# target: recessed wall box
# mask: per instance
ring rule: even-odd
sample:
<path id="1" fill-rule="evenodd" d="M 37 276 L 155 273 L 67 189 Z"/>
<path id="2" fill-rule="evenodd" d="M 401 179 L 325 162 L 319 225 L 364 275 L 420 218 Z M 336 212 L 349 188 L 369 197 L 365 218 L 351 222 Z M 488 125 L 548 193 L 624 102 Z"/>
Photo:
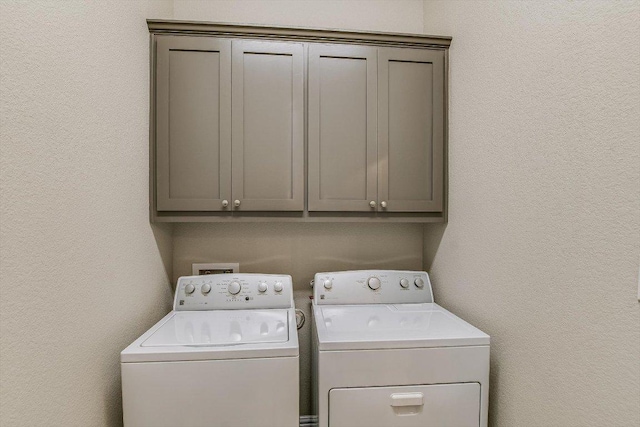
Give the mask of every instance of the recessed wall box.
<path id="1" fill-rule="evenodd" d="M 192 263 L 192 275 L 222 274 L 225 273 L 239 273 L 239 263 Z"/>

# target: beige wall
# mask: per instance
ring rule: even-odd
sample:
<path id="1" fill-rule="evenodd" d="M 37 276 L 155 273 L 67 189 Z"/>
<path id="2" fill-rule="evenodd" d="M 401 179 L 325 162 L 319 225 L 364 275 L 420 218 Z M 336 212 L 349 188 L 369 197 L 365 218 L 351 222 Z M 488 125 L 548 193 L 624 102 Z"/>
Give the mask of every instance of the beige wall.
<path id="1" fill-rule="evenodd" d="M 174 0 L 174 19 L 240 23 L 284 25 L 303 27 L 308 27 L 421 33 L 423 26 L 423 2 L 418 0 L 254 0 Z"/>
<path id="2" fill-rule="evenodd" d="M 174 230 L 174 279 L 182 275 L 191 274 L 191 262 L 240 262 L 240 272 L 252 272 L 290 274 L 294 282 L 294 296 L 296 307 L 304 311 L 308 321 L 299 331 L 300 351 L 300 410 L 302 415 L 311 414 L 311 385 L 310 334 L 311 330 L 310 297 L 312 292 L 309 284 L 316 272 L 368 268 L 409 269 L 422 269 L 422 226 L 414 224 L 274 224 L 259 223 L 253 224 L 179 224 Z"/>
<path id="3" fill-rule="evenodd" d="M 316 271 L 355 268 L 431 268 L 437 300 L 493 335 L 491 417 L 493 425 L 632 425 L 640 423 L 640 308 L 635 296 L 640 252 L 639 65 L 638 3 L 495 3 L 408 1 L 138 1 L 52 2 L 0 2 L 0 426 L 73 426 L 121 424 L 118 352 L 169 310 L 171 291 L 169 280 L 190 272 L 190 262 L 240 261 L 242 271 L 289 272 L 294 278 L 297 304 L 308 311 L 309 280 Z M 144 17 L 185 19 L 410 32 L 452 35 L 450 115 L 450 223 L 446 226 L 425 226 L 413 225 L 299 224 L 189 224 L 170 227 L 148 225 L 148 36 Z M 309 323 L 301 332 L 301 413 L 309 413 Z"/>
<path id="4" fill-rule="evenodd" d="M 92 426 L 121 424 L 119 352 L 170 309 L 171 231 L 166 227 L 150 226 L 148 218 L 148 33 L 144 19 L 149 15 L 162 16 L 161 2 L 148 11 L 146 1 L 56 2 L 0 1 L 0 377 L 0 424 L 4 426 Z"/>
<path id="5" fill-rule="evenodd" d="M 431 268 L 436 300 L 492 335 L 492 363 L 490 416 L 492 425 L 640 426 L 640 306 L 637 295 L 640 248 L 640 2 L 425 2 L 425 7 L 425 33 L 452 35 L 450 83 L 450 210 L 448 226 L 425 227 L 425 264 Z"/>

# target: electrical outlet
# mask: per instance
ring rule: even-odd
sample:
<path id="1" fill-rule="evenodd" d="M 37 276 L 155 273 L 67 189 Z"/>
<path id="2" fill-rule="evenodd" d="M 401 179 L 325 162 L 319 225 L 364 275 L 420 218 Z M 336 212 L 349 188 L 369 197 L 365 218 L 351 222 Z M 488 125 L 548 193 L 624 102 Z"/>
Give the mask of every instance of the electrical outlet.
<path id="1" fill-rule="evenodd" d="M 239 273 L 239 263 L 192 263 L 192 275 L 222 274 L 225 273 Z"/>

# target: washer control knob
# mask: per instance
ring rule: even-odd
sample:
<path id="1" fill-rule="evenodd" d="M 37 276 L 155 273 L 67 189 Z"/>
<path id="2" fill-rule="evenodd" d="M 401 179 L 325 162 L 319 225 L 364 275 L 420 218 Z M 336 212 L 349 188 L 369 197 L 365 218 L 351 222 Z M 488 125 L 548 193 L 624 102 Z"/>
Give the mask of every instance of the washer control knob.
<path id="1" fill-rule="evenodd" d="M 267 283 L 263 282 L 262 282 L 258 284 L 258 288 L 259 292 L 263 293 L 267 291 L 268 287 Z"/>
<path id="2" fill-rule="evenodd" d="M 421 289 L 424 287 L 424 280 L 421 278 L 416 278 L 414 282 L 415 286 Z"/>
<path id="3" fill-rule="evenodd" d="M 331 289 L 332 287 L 332 281 L 330 279 L 326 279 L 325 281 L 324 279 L 323 285 L 325 289 Z"/>
<path id="4" fill-rule="evenodd" d="M 372 277 L 370 278 L 369 278 L 367 283 L 370 289 L 375 290 L 379 289 L 381 285 L 380 279 L 376 277 Z"/>
<path id="5" fill-rule="evenodd" d="M 229 284 L 228 289 L 229 293 L 233 295 L 237 295 L 240 291 L 241 290 L 241 286 L 239 282 L 235 281 L 234 281 Z"/>
<path id="6" fill-rule="evenodd" d="M 275 292 L 281 292 L 283 289 L 283 284 L 281 282 L 277 282 L 274 284 L 274 288 Z"/>
<path id="7" fill-rule="evenodd" d="M 192 294 L 195 290 L 195 286 L 192 284 L 190 283 L 185 286 L 185 293 L 188 295 Z"/>
<path id="8" fill-rule="evenodd" d="M 409 287 L 409 281 L 406 279 L 404 278 L 400 280 L 400 286 L 405 289 Z"/>
<path id="9" fill-rule="evenodd" d="M 207 295 L 211 290 L 211 285 L 207 283 L 202 285 L 201 290 L 202 294 Z"/>

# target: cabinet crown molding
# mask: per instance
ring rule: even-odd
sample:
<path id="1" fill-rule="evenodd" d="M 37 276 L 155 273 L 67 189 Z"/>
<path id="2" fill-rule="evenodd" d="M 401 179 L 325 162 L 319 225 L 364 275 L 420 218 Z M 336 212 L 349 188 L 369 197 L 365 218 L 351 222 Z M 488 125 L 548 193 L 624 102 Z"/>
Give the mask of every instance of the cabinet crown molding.
<path id="1" fill-rule="evenodd" d="M 173 20 L 147 19 L 148 30 L 154 34 L 178 34 L 218 36 L 240 38 L 262 38 L 314 42 L 363 44 L 429 48 L 448 48 L 451 43 L 452 37 L 446 36 L 351 30 L 342 30 L 259 25 Z"/>

